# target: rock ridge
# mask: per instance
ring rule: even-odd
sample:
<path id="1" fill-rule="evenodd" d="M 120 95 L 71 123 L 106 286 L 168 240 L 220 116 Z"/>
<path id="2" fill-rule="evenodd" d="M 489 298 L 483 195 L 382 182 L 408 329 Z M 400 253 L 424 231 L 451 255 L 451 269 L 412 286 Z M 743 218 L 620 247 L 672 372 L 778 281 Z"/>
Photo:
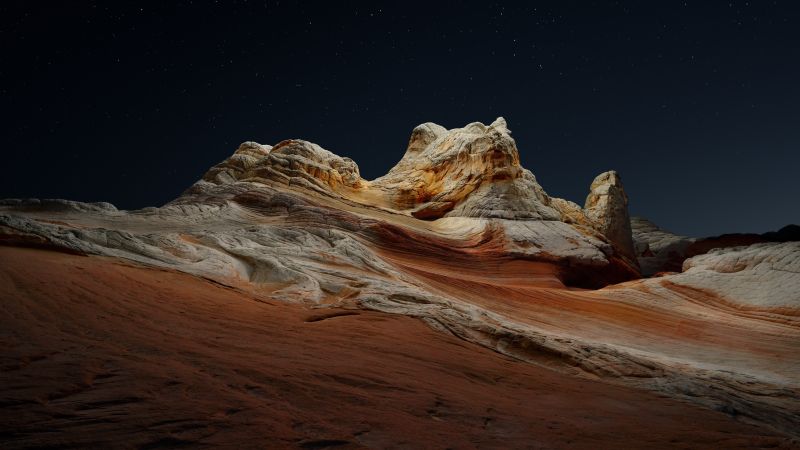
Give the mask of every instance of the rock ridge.
<path id="1" fill-rule="evenodd" d="M 249 142 L 242 143 L 233 155 L 211 169 L 177 201 L 185 203 L 198 198 L 218 197 L 242 188 L 238 183 L 256 183 L 271 186 L 285 186 L 350 202 L 361 207 L 377 208 L 426 221 L 450 218 L 501 219 L 519 221 L 557 221 L 573 225 L 579 233 L 610 243 L 613 253 L 635 267 L 636 263 L 627 208 L 627 198 L 617 172 L 607 172 L 596 179 L 585 208 L 566 200 L 550 197 L 541 186 L 532 172 L 521 165 L 519 151 L 504 118 L 499 117 L 489 125 L 473 122 L 461 128 L 447 129 L 430 121 L 413 128 L 404 156 L 385 175 L 373 180 L 366 180 L 361 177 L 357 164 L 350 158 L 339 156 L 315 144 L 299 139 L 285 140 L 272 146 Z"/>
<path id="2" fill-rule="evenodd" d="M 731 247 L 681 261 L 676 273 L 642 280 L 634 256 L 649 252 L 660 257 L 692 243 L 634 219 L 635 254 L 626 197 L 619 174 L 605 171 L 592 182 L 585 206 L 547 195 L 532 173 L 521 166 L 518 148 L 503 118 L 486 125 L 477 122 L 449 130 L 429 122 L 413 129 L 404 157 L 384 176 L 374 180 L 363 180 L 355 162 L 300 139 L 283 140 L 272 146 L 246 141 L 175 200 L 161 207 L 123 212 L 106 203 L 86 204 L 61 200 L 0 200 L 0 245 L 33 247 L 117 259 L 169 272 L 180 272 L 216 283 L 251 299 L 297 303 L 316 309 L 370 310 L 418 318 L 431 327 L 512 357 L 571 375 L 640 387 L 780 429 L 784 434 L 796 436 L 800 420 L 800 296 L 800 245 L 790 242 Z M 790 227 L 771 238 L 781 240 L 795 232 Z"/>

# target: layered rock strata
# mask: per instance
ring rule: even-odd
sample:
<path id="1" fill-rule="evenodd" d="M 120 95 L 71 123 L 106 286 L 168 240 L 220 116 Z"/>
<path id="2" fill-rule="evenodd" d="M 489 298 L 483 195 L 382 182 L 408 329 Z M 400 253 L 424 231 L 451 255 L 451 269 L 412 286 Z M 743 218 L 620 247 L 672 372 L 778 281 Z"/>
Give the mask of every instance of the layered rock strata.
<path id="1" fill-rule="evenodd" d="M 199 276 L 258 298 L 306 304 L 315 308 L 366 309 L 418 318 L 432 327 L 513 357 L 569 374 L 647 389 L 719 410 L 796 436 L 800 414 L 800 329 L 797 290 L 800 250 L 794 242 L 740 248 L 700 255 L 684 263 L 684 273 L 640 281 L 625 194 L 618 174 L 606 171 L 593 182 L 585 207 L 547 195 L 531 172 L 520 166 L 518 150 L 502 117 L 487 126 L 477 122 L 451 131 L 430 123 L 415 127 L 403 159 L 382 178 L 363 180 L 355 163 L 303 140 L 285 140 L 273 146 L 244 142 L 232 156 L 213 168 L 177 199 L 161 207 L 122 212 L 107 204 L 85 204 L 64 201 L 6 200 L 0 206 L 0 242 L 111 257 Z M 664 235 L 664 248 L 677 240 Z M 660 253 L 653 238 L 647 248 Z"/>

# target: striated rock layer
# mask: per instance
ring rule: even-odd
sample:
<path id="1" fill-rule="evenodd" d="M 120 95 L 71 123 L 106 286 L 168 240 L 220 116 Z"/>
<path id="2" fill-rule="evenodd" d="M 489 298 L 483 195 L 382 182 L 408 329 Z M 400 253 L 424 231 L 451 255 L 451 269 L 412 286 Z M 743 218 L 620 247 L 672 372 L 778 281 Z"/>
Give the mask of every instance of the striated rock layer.
<path id="1" fill-rule="evenodd" d="M 162 207 L 122 212 L 107 204 L 88 204 L 55 200 L 5 200 L 0 207 L 0 243 L 51 249 L 77 254 L 116 258 L 159 270 L 193 275 L 236 290 L 238 296 L 269 302 L 283 301 L 321 310 L 322 318 L 374 311 L 418 318 L 433 329 L 566 376 L 655 392 L 796 438 L 800 420 L 800 244 L 794 241 L 715 250 L 681 262 L 684 272 L 651 279 L 639 279 L 643 253 L 656 255 L 684 245 L 683 239 L 652 228 L 645 232 L 628 218 L 626 197 L 619 175 L 612 171 L 595 178 L 584 208 L 570 201 L 549 197 L 531 172 L 519 164 L 519 153 L 505 121 L 501 117 L 488 126 L 478 123 L 451 130 L 429 123 L 414 128 L 405 156 L 383 178 L 362 180 L 356 163 L 303 140 L 283 141 L 271 146 L 246 141 L 232 156 L 211 169 L 179 198 Z M 3 278 L 8 293 L 25 281 L 23 274 Z M 23 313 L 12 313 L 3 319 L 9 326 Z M 394 343 L 412 342 L 400 331 Z"/>
<path id="2" fill-rule="evenodd" d="M 726 415 L 652 393 L 569 376 L 503 356 L 428 327 L 420 321 L 400 315 L 363 310 L 315 309 L 267 299 L 255 299 L 245 293 L 176 271 L 143 267 L 103 257 L 91 258 L 28 249 L 0 248 L 0 280 L 0 295 L 5 300 L 0 315 L 5 348 L 1 356 L 3 448 L 65 447 L 80 448 L 167 448 L 189 446 L 236 448 L 511 448 L 628 448 L 631 442 L 650 448 L 673 448 L 675 440 L 692 447 L 748 448 L 753 447 L 788 448 L 791 443 L 776 433 L 743 423 Z"/>

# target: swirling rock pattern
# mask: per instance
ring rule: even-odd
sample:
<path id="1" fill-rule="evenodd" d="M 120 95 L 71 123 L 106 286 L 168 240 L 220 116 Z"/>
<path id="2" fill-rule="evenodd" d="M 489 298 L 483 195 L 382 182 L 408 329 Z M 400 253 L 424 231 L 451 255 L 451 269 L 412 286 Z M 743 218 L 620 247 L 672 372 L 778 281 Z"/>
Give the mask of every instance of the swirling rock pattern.
<path id="1" fill-rule="evenodd" d="M 474 123 L 451 131 L 429 122 L 414 128 L 404 157 L 384 176 L 371 181 L 361 178 L 356 163 L 303 140 L 286 140 L 271 146 L 246 142 L 176 199 L 163 207 L 121 212 L 109 204 L 88 204 L 58 200 L 7 200 L 0 202 L 0 243 L 120 259 L 138 265 L 200 277 L 252 298 L 349 313 L 366 310 L 418 318 L 434 329 L 566 375 L 652 391 L 723 412 L 797 438 L 800 427 L 800 317 L 798 244 L 794 243 L 757 245 L 701 254 L 685 262 L 682 273 L 642 280 L 636 260 L 645 246 L 656 253 L 682 239 L 642 232 L 634 245 L 624 189 L 616 172 L 606 172 L 593 181 L 585 207 L 547 195 L 532 173 L 519 164 L 519 152 L 504 119 L 499 118 L 489 125 Z"/>

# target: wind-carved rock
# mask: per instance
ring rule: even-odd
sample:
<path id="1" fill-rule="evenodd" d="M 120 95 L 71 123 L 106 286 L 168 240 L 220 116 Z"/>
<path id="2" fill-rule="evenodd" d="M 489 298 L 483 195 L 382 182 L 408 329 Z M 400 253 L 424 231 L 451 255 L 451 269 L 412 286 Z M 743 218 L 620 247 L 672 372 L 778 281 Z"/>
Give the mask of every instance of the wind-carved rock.
<path id="1" fill-rule="evenodd" d="M 504 119 L 500 117 L 488 126 L 476 121 L 464 127 L 448 130 L 436 124 L 427 123 L 414 128 L 405 156 L 385 175 L 373 181 L 371 187 L 381 190 L 396 210 L 408 210 L 415 217 L 429 220 L 444 217 L 471 217 L 519 219 L 560 220 L 561 215 L 550 206 L 550 199 L 538 183 L 532 173 L 520 166 L 519 153 Z"/>
<path id="2" fill-rule="evenodd" d="M 351 159 L 339 156 L 317 145 L 303 140 L 284 140 L 273 147 L 252 142 L 244 142 L 232 156 L 212 168 L 204 175 L 203 180 L 217 185 L 234 183 L 238 181 L 273 182 L 307 188 L 323 194 L 335 195 L 341 190 L 362 188 L 366 184 L 360 176 L 358 165 Z"/>
<path id="3" fill-rule="evenodd" d="M 569 201 L 550 197 L 538 183 L 533 173 L 521 166 L 519 152 L 505 120 L 501 117 L 488 125 L 478 122 L 448 130 L 434 123 L 426 123 L 413 128 L 404 156 L 386 175 L 371 181 L 361 178 L 357 165 L 351 159 L 338 156 L 313 143 L 301 140 L 285 140 L 272 147 L 247 141 L 229 158 L 213 168 L 171 205 L 204 204 L 222 205 L 231 201 L 262 212 L 289 211 L 317 201 L 306 196 L 322 195 L 357 208 L 385 212 L 431 222 L 442 220 L 435 228 L 446 229 L 453 235 L 461 235 L 453 227 L 465 227 L 464 230 L 492 229 L 504 236 L 504 250 L 532 258 L 568 261 L 572 268 L 565 279 L 570 283 L 596 286 L 612 280 L 628 279 L 640 275 L 633 254 L 619 236 L 604 234 L 617 232 L 615 226 L 607 227 L 604 219 L 591 218 L 579 205 Z M 606 267 L 604 274 L 589 268 Z M 583 273 L 575 267 L 588 268 Z"/>
<path id="4" fill-rule="evenodd" d="M 626 257 L 633 261 L 637 261 L 632 237 L 632 233 L 628 208 L 628 199 L 623 187 L 621 178 L 616 171 L 608 171 L 597 176 L 592 183 L 590 188 L 591 192 L 587 197 L 584 209 L 587 217 L 592 221 L 596 229 L 609 239 L 622 253 Z"/>
<path id="5" fill-rule="evenodd" d="M 365 205 L 390 209 L 425 221 L 448 217 L 497 218 L 516 220 L 562 221 L 562 214 L 551 205 L 551 200 L 531 172 L 520 165 L 519 153 L 504 119 L 500 117 L 488 126 L 478 122 L 450 130 L 433 123 L 425 123 L 413 129 L 404 157 L 384 176 L 372 181 L 361 179 L 357 165 L 351 159 L 336 155 L 315 144 L 301 140 L 285 140 L 272 147 L 250 142 L 243 143 L 235 154 L 210 170 L 201 181 L 218 185 L 232 184 L 241 181 L 275 183 L 307 189 L 330 196 L 344 198 Z M 206 187 L 200 182 L 190 192 L 206 191 Z"/>
<path id="6" fill-rule="evenodd" d="M 116 258 L 201 276 L 256 298 L 379 311 L 420 318 L 433 327 L 511 356 L 572 374 L 583 372 L 725 411 L 732 410 L 797 436 L 800 429 L 800 374 L 796 363 L 800 336 L 800 243 L 764 244 L 720 250 L 683 262 L 684 272 L 592 291 L 565 289 L 569 287 L 595 288 L 638 278 L 625 192 L 616 172 L 603 173 L 593 183 L 585 208 L 566 200 L 548 197 L 531 172 L 521 167 L 518 150 L 502 117 L 487 126 L 478 122 L 450 130 L 428 122 L 413 129 L 404 158 L 385 176 L 372 181 L 361 179 L 356 163 L 303 140 L 285 140 L 272 147 L 247 141 L 177 199 L 162 207 L 120 212 L 108 204 L 87 204 L 57 200 L 0 200 L 0 245 L 28 246 Z M 682 239 L 634 221 L 641 252 L 660 255 L 684 248 Z M 793 233 L 789 227 L 770 240 Z"/>
<path id="7" fill-rule="evenodd" d="M 297 182 L 304 184 L 308 183 L 324 189 L 330 188 L 333 192 L 341 188 L 359 188 L 362 182 L 357 165 L 352 159 L 336 155 L 315 144 L 300 140 L 286 140 L 275 145 L 262 163 L 253 168 L 250 174 L 255 177 L 283 181 L 290 184 Z"/>
<path id="8" fill-rule="evenodd" d="M 254 166 L 271 151 L 272 146 L 259 144 L 250 140 L 241 144 L 234 154 L 220 163 L 209 169 L 203 177 L 203 180 L 217 184 L 222 184 L 231 183 L 242 179 L 244 174 Z"/>

